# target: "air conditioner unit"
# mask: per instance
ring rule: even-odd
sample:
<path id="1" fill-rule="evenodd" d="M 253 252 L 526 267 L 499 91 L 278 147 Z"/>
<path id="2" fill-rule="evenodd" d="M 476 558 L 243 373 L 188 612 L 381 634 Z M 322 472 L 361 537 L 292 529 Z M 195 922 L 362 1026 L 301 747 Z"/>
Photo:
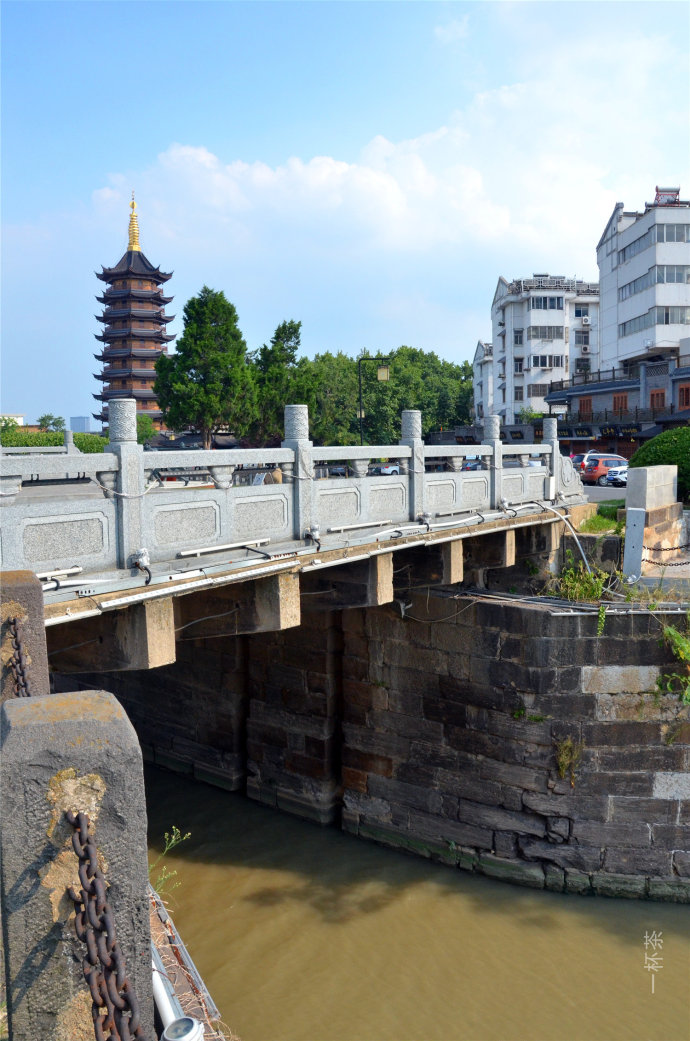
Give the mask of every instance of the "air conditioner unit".
<path id="1" fill-rule="evenodd" d="M 590 346 L 588 345 L 582 345 L 581 348 L 581 354 L 586 355 L 590 353 Z"/>
<path id="2" fill-rule="evenodd" d="M 586 326 L 590 325 L 591 321 L 590 317 L 588 316 L 583 316 L 582 319 L 582 324 Z"/>

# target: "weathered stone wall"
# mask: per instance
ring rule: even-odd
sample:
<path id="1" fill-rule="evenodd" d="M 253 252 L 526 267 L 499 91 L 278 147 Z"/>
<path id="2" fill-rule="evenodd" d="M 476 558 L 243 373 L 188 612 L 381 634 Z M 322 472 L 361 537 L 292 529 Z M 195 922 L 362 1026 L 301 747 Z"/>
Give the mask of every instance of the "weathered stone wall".
<path id="1" fill-rule="evenodd" d="M 653 694 L 658 668 L 669 660 L 659 643 L 660 621 L 649 611 L 608 616 L 603 637 L 597 637 L 597 614 L 566 613 L 555 608 L 439 597 L 417 597 L 403 620 L 384 608 L 346 615 L 343 746 L 344 829 L 498 878 L 549 889 L 690 900 L 690 721 L 675 697 Z M 561 779 L 555 758 L 568 739 L 582 752 L 580 762 Z"/>
<path id="2" fill-rule="evenodd" d="M 596 613 L 558 607 L 424 592 L 388 606 L 339 612 L 304 610 L 302 626 L 276 633 L 180 643 L 178 664 L 144 673 L 107 674 L 107 683 L 123 702 L 151 759 L 234 789 L 246 786 L 249 796 L 321 822 L 334 820 L 342 807 L 342 826 L 348 831 L 474 871 L 528 885 L 558 890 L 690 900 L 690 720 L 676 697 L 654 692 L 660 666 L 673 663 L 660 641 L 663 616 L 644 610 L 609 611 L 601 637 Z M 569 750 L 578 761 L 560 777 L 556 758 Z"/>

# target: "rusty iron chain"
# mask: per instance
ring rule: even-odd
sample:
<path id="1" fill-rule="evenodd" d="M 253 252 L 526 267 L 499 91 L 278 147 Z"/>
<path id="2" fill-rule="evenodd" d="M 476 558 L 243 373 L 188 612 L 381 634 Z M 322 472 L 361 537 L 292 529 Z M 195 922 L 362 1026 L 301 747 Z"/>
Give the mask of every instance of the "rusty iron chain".
<path id="1" fill-rule="evenodd" d="M 680 550 L 690 548 L 690 541 L 689 543 L 681 544 L 675 547 L 655 547 L 643 545 L 642 548 L 648 551 L 652 551 L 660 553 L 665 553 L 676 552 Z"/>
<path id="2" fill-rule="evenodd" d="M 75 814 L 68 810 L 66 817 L 73 829 L 72 844 L 79 861 L 80 892 L 69 886 L 68 893 L 74 903 L 76 915 L 76 931 L 78 939 L 86 944 L 87 953 L 82 962 L 82 969 L 92 997 L 92 1014 L 96 1041 L 146 1041 L 141 1026 L 137 999 L 126 973 L 125 961 L 116 938 L 113 914 L 106 897 L 106 882 L 98 863 L 98 852 L 92 835 L 88 816 L 82 812 Z"/>
<path id="3" fill-rule="evenodd" d="M 8 663 L 14 676 L 15 688 L 16 697 L 30 697 L 32 693 L 27 672 L 27 664 L 22 645 L 19 620 L 16 616 L 8 620 L 8 625 L 13 653 Z"/>

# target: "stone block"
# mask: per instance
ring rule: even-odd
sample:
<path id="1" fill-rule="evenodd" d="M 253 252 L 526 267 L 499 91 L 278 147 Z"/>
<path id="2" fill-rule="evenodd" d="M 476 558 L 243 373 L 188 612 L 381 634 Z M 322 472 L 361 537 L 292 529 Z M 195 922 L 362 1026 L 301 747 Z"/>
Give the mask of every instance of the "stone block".
<path id="1" fill-rule="evenodd" d="M 648 886 L 648 894 L 651 899 L 685 904 L 690 903 L 690 880 L 680 879 L 667 880 L 649 879 Z"/>
<path id="2" fill-rule="evenodd" d="M 618 721 L 616 722 L 601 722 L 581 723 L 581 737 L 586 747 L 603 746 L 607 748 L 614 746 L 646 746 L 659 745 L 661 738 L 661 727 L 657 722 Z"/>
<path id="3" fill-rule="evenodd" d="M 577 792 L 588 796 L 598 794 L 614 795 L 619 794 L 651 797 L 653 786 L 653 773 L 645 770 L 641 766 L 634 769 L 621 769 L 621 772 L 611 772 L 610 768 L 579 774 L 576 782 Z M 622 763 L 627 766 L 627 761 L 622 752 L 615 755 L 618 764 Z M 599 759 L 603 753 L 598 752 Z"/>
<path id="4" fill-rule="evenodd" d="M 546 864 L 544 867 L 545 889 L 556 892 L 563 892 L 565 888 L 565 871 L 561 868 L 553 864 Z"/>
<path id="5" fill-rule="evenodd" d="M 605 847 L 617 846 L 628 847 L 648 847 L 651 842 L 651 830 L 650 825 L 643 823 L 623 822 L 619 823 L 590 821 L 578 819 L 573 822 L 572 829 L 572 840 L 585 845 Z"/>
<path id="6" fill-rule="evenodd" d="M 604 822 L 608 819 L 608 799 L 607 795 L 595 796 L 584 796 L 579 794 L 579 782 L 575 790 L 570 789 L 569 794 L 541 793 L 525 792 L 523 796 L 523 804 L 526 809 L 548 816 L 584 817 L 591 820 Z"/>
<path id="7" fill-rule="evenodd" d="M 671 772 L 657 772 L 654 776 L 653 794 L 658 800 L 679 800 L 690 801 L 690 774 L 686 771 L 675 771 Z"/>
<path id="8" fill-rule="evenodd" d="M 545 793 L 547 789 L 548 774 L 543 771 L 513 763 L 506 763 L 495 760 L 484 760 L 480 767 L 480 777 L 489 781 L 510 785 L 527 791 Z"/>
<path id="9" fill-rule="evenodd" d="M 411 836 L 425 841 L 429 840 L 447 843 L 455 843 L 456 845 L 489 850 L 493 845 L 493 832 L 489 829 L 449 820 L 425 813 L 419 810 L 410 810 L 409 817 L 409 828 Z"/>
<path id="10" fill-rule="evenodd" d="M 25 663 L 25 675 L 32 696 L 48 695 L 50 691 L 42 585 L 32 571 L 5 571 L 1 573 L 0 590 L 0 600 L 2 661 L 0 700 L 17 697 L 16 674 L 9 662 L 15 658 L 12 622 L 16 620 L 17 632 Z"/>
<path id="11" fill-rule="evenodd" d="M 667 877 L 672 874 L 672 852 L 658 849 L 620 848 L 610 848 L 606 851 L 604 867 L 607 872 L 641 876 L 652 876 Z"/>
<path id="12" fill-rule="evenodd" d="M 591 694 L 606 693 L 616 694 L 621 692 L 636 693 L 643 693 L 655 688 L 660 669 L 656 666 L 644 666 L 596 665 L 582 667 L 581 688 L 582 692 Z"/>
<path id="13" fill-rule="evenodd" d="M 673 850 L 690 851 L 690 825 L 665 825 L 655 824 L 651 826 L 652 832 L 652 840 L 654 846 Z"/>
<path id="14" fill-rule="evenodd" d="M 649 823 L 676 824 L 678 812 L 678 803 L 669 799 L 659 798 L 647 799 L 616 795 L 610 797 L 610 819 L 615 822 L 628 821 L 643 821 Z"/>
<path id="15" fill-rule="evenodd" d="M 630 470 L 629 481 L 626 498 L 626 507 L 631 508 L 642 509 L 649 511 L 677 503 L 677 466 L 659 466 L 636 468 Z"/>
<path id="16" fill-rule="evenodd" d="M 484 804 L 500 806 L 503 796 L 503 790 L 500 784 L 494 781 L 483 778 L 478 779 L 468 775 L 463 771 L 452 771 L 444 769 L 439 769 L 436 776 L 438 786 L 443 792 Z"/>
<path id="17" fill-rule="evenodd" d="M 519 845 L 523 856 L 529 859 L 541 859 L 552 862 L 566 869 L 572 868 L 578 871 L 590 872 L 598 870 L 601 866 L 602 854 L 600 848 L 590 846 L 566 844 L 554 845 L 545 840 L 535 839 L 519 839 Z"/>
<path id="18" fill-rule="evenodd" d="M 519 813 L 462 799 L 459 801 L 458 819 L 467 823 L 504 831 L 514 831 L 524 835 L 545 836 L 546 826 L 543 819 L 528 812 Z"/>
<path id="19" fill-rule="evenodd" d="M 600 770 L 606 771 L 614 771 L 618 773 L 632 773 L 645 770 L 649 772 L 649 796 L 653 791 L 653 777 L 655 771 L 672 772 L 683 769 L 685 764 L 685 757 L 683 749 L 679 747 L 662 745 L 658 747 L 647 747 L 623 746 L 613 749 L 608 749 L 602 746 L 597 750 L 597 759 Z"/>
<path id="20" fill-rule="evenodd" d="M 438 722 L 388 711 L 372 710 L 368 713 L 368 723 L 377 730 L 395 734 L 403 737 L 416 738 L 428 741 L 436 741 L 440 743 L 443 737 L 443 725 Z"/>
<path id="21" fill-rule="evenodd" d="M 573 893 L 581 895 L 590 895 L 593 891 L 590 875 L 569 870 L 565 872 L 565 891 L 569 893 Z"/>
<path id="22" fill-rule="evenodd" d="M 673 866 L 676 874 L 684 878 L 690 879 L 690 852 L 677 851 L 673 853 Z"/>
<path id="23" fill-rule="evenodd" d="M 401 781 L 396 778 L 388 778 L 370 774 L 368 781 L 368 790 L 371 795 L 385 800 L 390 804 L 397 804 L 411 808 L 420 809 L 432 813 L 439 813 L 442 806 L 442 798 L 439 792 L 422 785 L 416 785 Z"/>
<path id="24" fill-rule="evenodd" d="M 517 841 L 516 833 L 512 832 L 495 831 L 494 835 L 493 852 L 498 856 L 504 858 L 516 858 L 518 854 Z"/>
<path id="25" fill-rule="evenodd" d="M 486 876 L 515 884 L 540 889 L 544 888 L 544 871 L 541 865 L 531 864 L 517 860 L 510 860 L 484 853 L 480 855 L 475 869 Z"/>
<path id="26" fill-rule="evenodd" d="M 640 899 L 644 898 L 646 891 L 646 884 L 645 879 L 635 875 L 617 874 L 611 874 L 595 871 L 592 875 L 592 886 L 596 895 L 612 897 Z"/>
<path id="27" fill-rule="evenodd" d="M 150 953 L 146 818 L 142 761 L 136 734 L 116 698 L 104 691 L 83 691 L 78 693 L 11 699 L 2 708 L 1 807 L 3 826 L 0 838 L 3 870 L 1 884 L 4 951 L 8 984 L 9 1032 L 16 1041 L 34 1041 L 38 1038 L 94 1036 L 91 1009 L 80 966 L 87 947 L 74 935 L 74 906 L 65 889 L 71 885 L 79 892 L 78 860 L 72 845 L 73 830 L 66 817 L 66 811 L 86 813 L 108 887 L 107 898 L 112 911 L 117 939 L 133 989 L 139 1001 L 144 1035 L 153 1037 L 153 1007 Z"/>

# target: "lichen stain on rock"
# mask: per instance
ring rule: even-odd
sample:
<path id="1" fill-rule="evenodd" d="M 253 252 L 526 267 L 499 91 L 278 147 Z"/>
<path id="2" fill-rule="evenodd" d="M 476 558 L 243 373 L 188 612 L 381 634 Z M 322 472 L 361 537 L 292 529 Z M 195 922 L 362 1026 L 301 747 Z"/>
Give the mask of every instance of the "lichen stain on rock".
<path id="1" fill-rule="evenodd" d="M 48 838 L 57 846 L 63 845 L 66 838 L 71 840 L 72 830 L 65 817 L 65 813 L 69 810 L 75 813 L 82 811 L 88 815 L 93 826 L 97 821 L 102 800 L 107 787 L 101 776 L 94 773 L 78 776 L 75 768 L 71 767 L 56 773 L 49 781 L 46 798 L 51 806 L 51 817 L 47 832 Z"/>
<path id="2" fill-rule="evenodd" d="M 46 833 L 53 845 L 60 848 L 55 858 L 39 870 L 41 885 L 48 889 L 54 922 L 66 921 L 75 908 L 66 893 L 70 885 L 79 891 L 78 860 L 72 845 L 73 829 L 64 816 L 68 810 L 86 813 L 93 827 L 97 821 L 106 786 L 100 775 L 94 773 L 78 776 L 74 767 L 57 772 L 49 781 L 46 798 L 51 806 L 51 819 Z M 99 865 L 105 874 L 107 868 L 99 853 Z"/>
<path id="3" fill-rule="evenodd" d="M 14 650 L 12 644 L 12 639 L 9 626 L 5 627 L 5 623 L 9 622 L 9 620 L 16 617 L 19 622 L 25 622 L 28 616 L 26 609 L 19 601 L 7 600 L 3 600 L 1 607 L 1 619 L 4 630 L 2 642 L 0 649 L 0 661 L 3 667 L 7 666 L 10 660 L 14 655 Z M 29 659 L 25 650 L 25 658 L 29 664 Z"/>
<path id="4" fill-rule="evenodd" d="M 92 1005 L 90 993 L 87 989 L 80 989 L 59 1011 L 51 1041 L 93 1041 L 94 1035 L 94 1028 L 91 1009 Z"/>

